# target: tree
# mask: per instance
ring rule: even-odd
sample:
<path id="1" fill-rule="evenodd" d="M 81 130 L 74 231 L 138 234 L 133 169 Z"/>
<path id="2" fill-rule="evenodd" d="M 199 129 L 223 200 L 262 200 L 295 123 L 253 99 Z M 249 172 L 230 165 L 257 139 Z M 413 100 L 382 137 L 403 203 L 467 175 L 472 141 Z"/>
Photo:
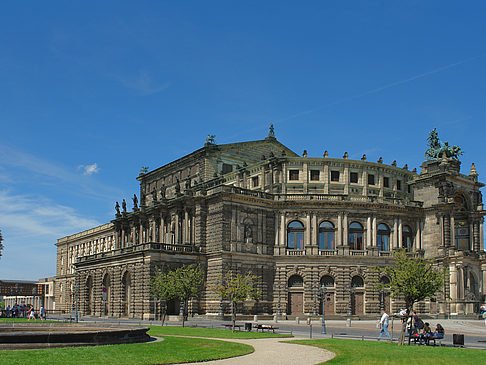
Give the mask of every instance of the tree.
<path id="1" fill-rule="evenodd" d="M 2 242 L 3 242 L 3 237 L 0 229 L 0 257 L 2 256 L 2 252 L 4 248 L 4 246 Z"/>
<path id="2" fill-rule="evenodd" d="M 184 328 L 188 303 L 191 298 L 195 298 L 199 296 L 203 288 L 205 272 L 199 265 L 185 265 L 177 268 L 166 273 L 159 271 L 157 275 L 151 280 L 151 293 L 155 296 L 163 301 L 167 302 L 171 300 L 177 299 L 181 301 L 182 305 L 183 320 L 182 324 Z M 167 310 L 167 306 L 165 304 L 163 312 L 163 320 L 164 322 Z"/>
<path id="3" fill-rule="evenodd" d="M 417 302 L 434 295 L 441 288 L 444 281 L 445 273 L 445 269 L 441 269 L 435 266 L 433 261 L 408 255 L 404 249 L 393 253 L 394 262 L 393 266 L 375 268 L 377 271 L 386 274 L 390 279 L 390 283 L 376 283 L 376 287 L 381 291 L 387 287 L 393 297 L 403 296 L 409 314 L 411 316 L 413 305 Z M 400 338 L 399 344 L 403 344 L 403 340 L 405 335 L 406 322 L 402 327 L 402 334 Z"/>
<path id="4" fill-rule="evenodd" d="M 234 274 L 231 272 L 227 272 L 219 281 L 220 283 L 213 286 L 212 289 L 219 294 L 221 298 L 229 299 L 231 302 L 232 326 L 232 330 L 234 333 L 236 318 L 236 307 L 237 303 L 243 302 L 249 299 L 256 299 L 261 295 L 261 291 L 254 286 L 259 277 L 249 272 L 244 275 L 238 273 Z"/>

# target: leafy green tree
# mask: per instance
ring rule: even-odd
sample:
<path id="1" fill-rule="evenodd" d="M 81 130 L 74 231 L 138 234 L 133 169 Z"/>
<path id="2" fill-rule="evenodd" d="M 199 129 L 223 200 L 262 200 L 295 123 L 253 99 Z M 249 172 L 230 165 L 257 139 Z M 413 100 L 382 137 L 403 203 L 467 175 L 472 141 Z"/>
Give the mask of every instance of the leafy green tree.
<path id="1" fill-rule="evenodd" d="M 167 309 L 166 303 L 171 300 L 177 299 L 182 302 L 183 312 L 183 328 L 185 323 L 188 301 L 192 298 L 200 297 L 199 296 L 204 286 L 205 271 L 198 265 L 184 265 L 165 273 L 160 270 L 151 281 L 151 293 L 158 298 L 165 302 L 163 309 L 163 321 L 165 320 Z"/>
<path id="2" fill-rule="evenodd" d="M 442 269 L 437 267 L 432 260 L 412 256 L 407 254 L 405 250 L 401 250 L 393 253 L 394 265 L 386 267 L 380 267 L 376 268 L 377 271 L 386 274 L 390 279 L 390 283 L 376 283 L 376 287 L 380 290 L 387 288 L 391 293 L 392 298 L 400 296 L 404 298 L 409 315 L 412 313 L 412 308 L 415 303 L 423 300 L 428 297 L 433 296 L 443 285 L 446 269 Z M 399 344 L 403 344 L 405 333 L 406 325 L 403 325 Z"/>
<path id="3" fill-rule="evenodd" d="M 227 272 L 219 281 L 220 283 L 213 286 L 211 289 L 218 293 L 220 297 L 231 301 L 232 326 L 232 330 L 234 333 L 236 318 L 236 307 L 237 303 L 243 302 L 249 299 L 256 299 L 261 296 L 261 291 L 256 287 L 256 283 L 259 277 L 249 272 L 244 275 L 238 273 L 234 274 L 231 272 Z"/>

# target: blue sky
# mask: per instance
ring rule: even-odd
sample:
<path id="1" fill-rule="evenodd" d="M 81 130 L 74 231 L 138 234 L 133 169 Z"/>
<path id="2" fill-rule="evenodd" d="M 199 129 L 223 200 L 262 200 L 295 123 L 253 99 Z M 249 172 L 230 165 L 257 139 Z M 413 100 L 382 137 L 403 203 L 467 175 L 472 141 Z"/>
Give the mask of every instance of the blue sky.
<path id="1" fill-rule="evenodd" d="M 463 172 L 468 173 L 473 161 L 481 177 L 486 171 L 484 145 L 486 106 L 486 34 L 484 30 L 485 2 L 411 1 L 315 1 L 297 2 L 275 1 L 171 1 L 3 2 L 0 13 L 0 227 L 5 237 L 5 250 L 0 262 L 0 279 L 37 279 L 55 274 L 56 239 L 113 219 L 113 203 L 138 192 L 136 177 L 142 165 L 154 169 L 202 146 L 208 133 L 215 134 L 217 144 L 264 138 L 272 121 L 278 139 L 299 154 L 306 148 L 310 156 L 321 156 L 326 149 L 331 157 L 341 157 L 346 150 L 356 160 L 365 152 L 372 161 L 382 156 L 386 164 L 396 160 L 399 166 L 420 167 L 429 131 L 437 127 L 441 139 L 464 148 Z"/>

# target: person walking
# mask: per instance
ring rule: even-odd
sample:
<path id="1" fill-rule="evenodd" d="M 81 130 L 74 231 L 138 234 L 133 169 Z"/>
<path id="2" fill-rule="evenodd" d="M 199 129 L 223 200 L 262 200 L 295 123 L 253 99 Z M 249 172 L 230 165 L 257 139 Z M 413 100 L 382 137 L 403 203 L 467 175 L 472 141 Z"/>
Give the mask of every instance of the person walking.
<path id="1" fill-rule="evenodd" d="M 389 320 L 389 316 L 384 309 L 381 312 L 382 315 L 379 324 L 381 330 L 378 336 L 378 340 L 379 342 L 381 338 L 384 332 L 388 340 L 391 340 L 391 337 L 388 331 Z"/>

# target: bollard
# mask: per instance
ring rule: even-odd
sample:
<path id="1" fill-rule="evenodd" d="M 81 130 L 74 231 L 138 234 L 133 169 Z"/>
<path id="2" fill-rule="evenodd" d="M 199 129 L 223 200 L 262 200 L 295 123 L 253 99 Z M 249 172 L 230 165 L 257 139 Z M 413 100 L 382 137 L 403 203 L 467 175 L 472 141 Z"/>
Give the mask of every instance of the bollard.
<path id="1" fill-rule="evenodd" d="M 258 322 L 258 316 L 256 315 L 254 315 L 254 319 L 253 320 L 254 322 Z"/>
<path id="2" fill-rule="evenodd" d="M 310 324 L 309 328 L 310 326 L 310 339 L 312 339 L 312 324 Z"/>
<path id="3" fill-rule="evenodd" d="M 351 327 L 351 318 L 347 318 L 346 321 L 346 327 Z"/>
<path id="4" fill-rule="evenodd" d="M 296 320 L 296 324 L 299 324 L 300 322 L 300 321 L 299 317 L 296 317 L 295 320 Z"/>

